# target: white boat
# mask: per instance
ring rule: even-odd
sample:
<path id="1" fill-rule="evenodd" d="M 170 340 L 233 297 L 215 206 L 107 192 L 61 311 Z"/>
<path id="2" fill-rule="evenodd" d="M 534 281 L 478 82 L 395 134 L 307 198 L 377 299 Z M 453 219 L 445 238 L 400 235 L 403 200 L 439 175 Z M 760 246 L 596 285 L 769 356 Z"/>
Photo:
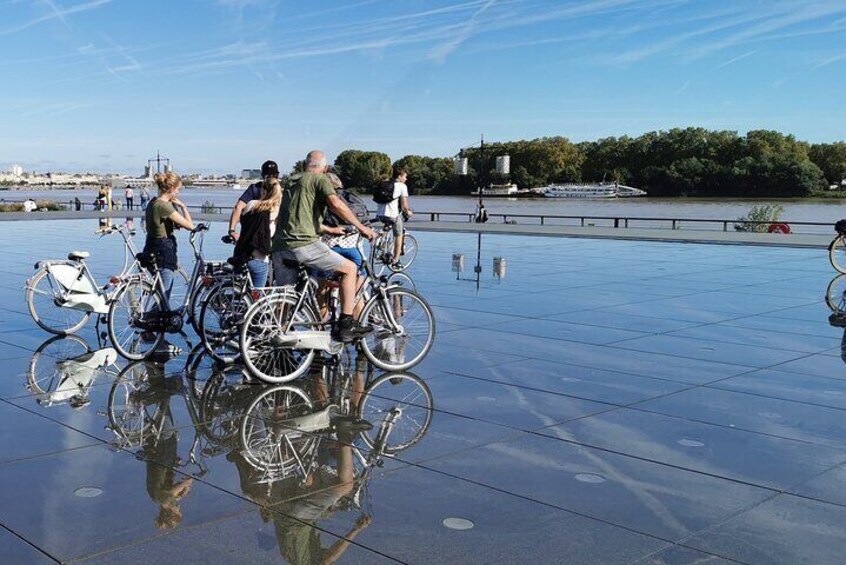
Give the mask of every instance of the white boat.
<path id="1" fill-rule="evenodd" d="M 616 183 L 612 184 L 598 183 L 566 183 L 564 184 L 552 184 L 540 190 L 541 194 L 545 197 L 554 198 L 594 198 L 599 199 L 625 197 L 645 196 L 646 192 L 642 190 Z"/>
<path id="2" fill-rule="evenodd" d="M 485 197 L 497 197 L 512 198 L 534 196 L 538 195 L 535 191 L 524 189 L 519 189 L 517 185 L 512 183 L 513 184 L 504 184 L 496 185 L 492 184 L 481 189 L 481 195 Z M 471 193 L 471 195 L 476 196 L 480 195 L 478 190 Z"/>

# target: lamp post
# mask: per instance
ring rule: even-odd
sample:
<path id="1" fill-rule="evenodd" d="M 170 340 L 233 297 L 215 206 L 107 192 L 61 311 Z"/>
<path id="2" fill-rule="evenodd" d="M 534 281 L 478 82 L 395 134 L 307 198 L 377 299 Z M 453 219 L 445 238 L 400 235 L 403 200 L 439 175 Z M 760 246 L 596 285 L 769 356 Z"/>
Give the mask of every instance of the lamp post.
<path id="1" fill-rule="evenodd" d="M 460 149 L 455 159 L 455 174 L 459 176 L 467 176 L 469 172 L 468 159 L 465 155 L 465 150 L 478 146 L 479 148 L 479 165 L 477 171 L 478 208 L 480 213 L 476 216 L 479 220 L 483 208 L 483 189 L 486 184 L 485 147 L 484 135 L 481 134 L 479 143 L 467 146 Z M 497 173 L 505 175 L 510 174 L 510 161 L 507 156 L 503 156 L 497 159 Z"/>

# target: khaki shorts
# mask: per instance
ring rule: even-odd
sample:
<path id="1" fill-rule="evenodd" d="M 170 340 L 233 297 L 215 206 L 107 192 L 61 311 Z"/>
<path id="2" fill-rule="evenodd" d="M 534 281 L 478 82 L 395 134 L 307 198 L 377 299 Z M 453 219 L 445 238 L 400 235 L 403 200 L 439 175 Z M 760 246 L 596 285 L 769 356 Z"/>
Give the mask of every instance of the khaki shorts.
<path id="1" fill-rule="evenodd" d="M 402 235 L 404 226 L 404 221 L 402 215 L 395 218 L 384 216 L 377 216 L 377 220 L 383 222 L 386 226 L 390 225 L 392 228 L 392 232 L 395 237 L 398 237 Z"/>
<path id="2" fill-rule="evenodd" d="M 274 282 L 276 286 L 292 285 L 297 283 L 297 270 L 284 265 L 282 260 L 292 260 L 315 270 L 334 273 L 339 272 L 347 260 L 337 253 L 333 251 L 324 243 L 319 240 L 307 245 L 292 249 L 273 251 L 272 256 Z"/>

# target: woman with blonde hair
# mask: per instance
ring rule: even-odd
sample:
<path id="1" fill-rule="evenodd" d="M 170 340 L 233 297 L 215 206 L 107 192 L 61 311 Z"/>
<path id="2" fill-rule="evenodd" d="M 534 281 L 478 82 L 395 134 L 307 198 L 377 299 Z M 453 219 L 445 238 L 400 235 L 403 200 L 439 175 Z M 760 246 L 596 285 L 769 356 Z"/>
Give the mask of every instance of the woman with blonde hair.
<path id="1" fill-rule="evenodd" d="M 190 230 L 194 230 L 194 225 L 186 206 L 179 200 L 178 195 L 183 185 L 180 177 L 173 172 L 157 173 L 154 178 L 158 188 L 158 197 L 151 200 L 147 207 L 145 215 L 147 234 L 144 252 L 154 255 L 166 296 L 169 300 L 173 282 L 174 273 L 178 268 L 177 242 L 172 232 L 179 227 Z"/>
<path id="2" fill-rule="evenodd" d="M 278 179 L 269 175 L 262 183 L 262 189 L 260 198 L 249 201 L 245 207 L 240 217 L 242 230 L 238 238 L 234 252 L 234 257 L 238 260 L 246 263 L 250 273 L 253 286 L 262 287 L 267 285 L 269 269 L 269 259 L 271 251 L 271 240 L 275 232 L 277 218 L 282 197 L 282 188 Z"/>

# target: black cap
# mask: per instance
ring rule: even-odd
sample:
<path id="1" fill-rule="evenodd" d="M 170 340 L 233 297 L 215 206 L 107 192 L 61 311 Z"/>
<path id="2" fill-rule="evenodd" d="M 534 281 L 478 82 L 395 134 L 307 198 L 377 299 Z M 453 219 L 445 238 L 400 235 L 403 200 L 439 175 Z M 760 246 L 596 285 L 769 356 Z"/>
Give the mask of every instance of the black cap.
<path id="1" fill-rule="evenodd" d="M 272 176 L 279 176 L 278 166 L 276 162 L 271 160 L 268 160 L 263 163 L 261 167 L 261 173 L 263 177 Z"/>

